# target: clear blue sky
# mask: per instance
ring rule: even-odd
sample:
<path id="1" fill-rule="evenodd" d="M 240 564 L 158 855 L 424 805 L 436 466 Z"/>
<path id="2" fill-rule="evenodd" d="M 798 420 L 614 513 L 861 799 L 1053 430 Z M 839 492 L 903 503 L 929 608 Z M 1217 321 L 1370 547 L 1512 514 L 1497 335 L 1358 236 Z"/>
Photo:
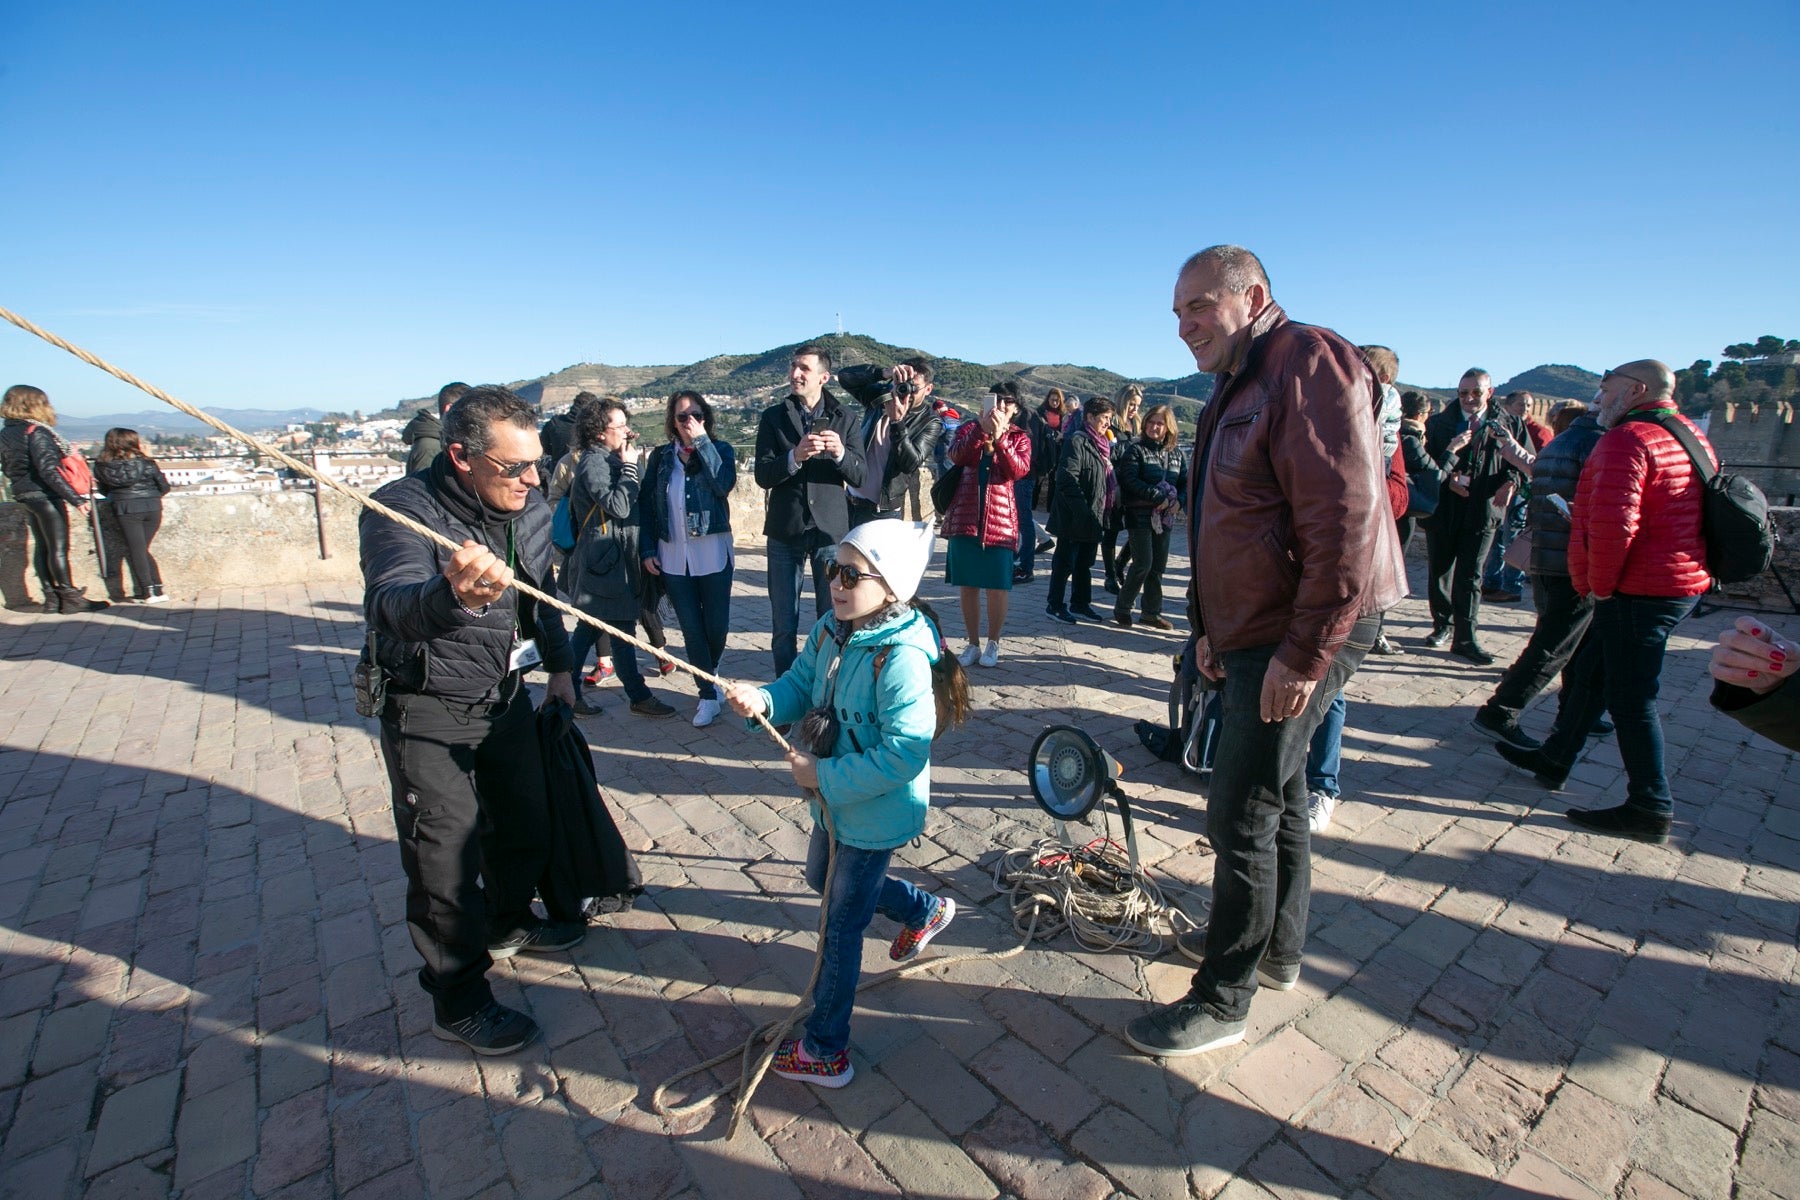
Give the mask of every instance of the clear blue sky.
<path id="1" fill-rule="evenodd" d="M 10 3 L 0 6 L 0 302 L 201 405 L 377 409 L 445 382 L 527 378 L 577 362 L 681 363 L 715 353 L 759 351 L 834 327 L 973 360 L 1077 361 L 1133 374 L 1177 376 L 1193 370 L 1168 310 L 1174 268 L 1192 249 L 1227 240 L 1256 249 L 1291 315 L 1396 348 L 1406 381 L 1446 385 L 1472 363 L 1504 376 L 1545 361 L 1599 368 L 1644 355 L 1684 364 L 1763 333 L 1800 337 L 1800 78 L 1786 58 L 1800 36 L 1798 4 L 1248 5 L 1226 16 L 1213 4 L 844 5 Z M 0 376 L 39 384 L 68 412 L 132 411 L 155 402 L 1 324 Z"/>

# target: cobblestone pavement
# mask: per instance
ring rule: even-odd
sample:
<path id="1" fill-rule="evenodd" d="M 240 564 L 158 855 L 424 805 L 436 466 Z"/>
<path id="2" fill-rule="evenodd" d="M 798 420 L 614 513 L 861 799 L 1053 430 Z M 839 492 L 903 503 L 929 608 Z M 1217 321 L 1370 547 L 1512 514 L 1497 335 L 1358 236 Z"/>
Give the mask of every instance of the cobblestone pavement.
<path id="1" fill-rule="evenodd" d="M 360 632 L 359 595 L 333 587 L 218 591 L 172 605 L 69 619 L 5 613 L 0 681 L 0 1189 L 19 1197 L 719 1197 L 1138 1197 L 1793 1196 L 1800 1190 L 1800 995 L 1794 983 L 1800 904 L 1800 761 L 1710 712 L 1702 647 L 1727 617 L 1695 619 L 1676 640 L 1662 695 L 1680 821 L 1669 846 L 1647 847 L 1575 833 L 1559 813 L 1622 787 L 1617 750 L 1599 743 L 1559 797 L 1508 768 L 1465 722 L 1498 675 L 1429 652 L 1371 659 L 1354 683 L 1337 824 L 1316 842 L 1312 936 L 1298 989 L 1259 996 L 1242 1047 L 1162 1064 L 1132 1054 L 1117 1037 L 1126 1019 L 1186 988 L 1183 960 L 1074 952 L 1066 939 L 1007 960 L 963 962 L 871 992 L 853 1023 L 854 1085 L 828 1093 L 770 1078 L 735 1141 L 721 1141 L 722 1110 L 672 1129 L 649 1112 L 651 1088 L 785 1011 L 809 971 L 816 906 L 800 880 L 806 813 L 766 740 L 727 720 L 708 730 L 629 716 L 612 685 L 589 729 L 614 808 L 644 867 L 650 892 L 568 954 L 498 967 L 498 992 L 542 1022 L 547 1041 L 514 1058 L 481 1062 L 432 1036 L 408 936 L 384 774 L 370 728 L 351 713 L 348 678 Z M 1079 719 L 1126 763 L 1146 861 L 1166 880 L 1209 881 L 1199 792 L 1136 746 L 1131 721 L 1162 714 L 1171 637 L 1046 621 L 1041 580 L 1018 591 L 1002 666 L 977 673 L 978 721 L 938 744 L 928 837 L 899 856 L 912 879 L 956 896 L 966 912 L 930 953 L 1005 949 L 1017 940 L 986 872 L 995 850 L 1049 834 L 1019 769 L 1045 723 Z M 761 557 L 743 555 L 735 626 L 767 628 Z M 1489 605 L 1490 645 L 1506 659 L 1519 648 L 1530 612 Z M 735 635 L 726 670 L 765 679 L 766 641 Z M 1415 599 L 1390 626 L 1415 647 L 1426 622 Z M 886 970 L 885 929 L 875 929 L 867 967 Z M 658 690 L 692 713 L 692 689 L 664 680 Z"/>

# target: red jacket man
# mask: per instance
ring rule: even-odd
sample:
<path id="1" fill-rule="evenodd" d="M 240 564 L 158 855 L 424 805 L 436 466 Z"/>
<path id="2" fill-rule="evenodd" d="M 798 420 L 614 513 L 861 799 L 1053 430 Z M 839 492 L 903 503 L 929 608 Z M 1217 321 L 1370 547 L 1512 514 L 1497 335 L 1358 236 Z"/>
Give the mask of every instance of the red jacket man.
<path id="1" fill-rule="evenodd" d="M 1603 809 L 1570 808 L 1567 819 L 1585 829 L 1653 843 L 1665 842 L 1672 824 L 1673 802 L 1664 768 L 1662 735 L 1656 703 L 1667 638 L 1710 586 L 1701 523 L 1703 485 L 1688 456 L 1667 425 L 1686 423 L 1716 468 L 1716 458 L 1702 435 L 1675 410 L 1673 372 L 1658 360 L 1637 360 L 1606 373 L 1598 396 L 1600 425 L 1606 430 L 1584 465 L 1570 515 L 1569 566 L 1573 588 L 1596 599 L 1592 626 L 1565 675 L 1565 692 L 1556 723 L 1540 750 L 1524 750 L 1501 742 L 1495 749 L 1508 760 L 1535 773 L 1541 783 L 1560 790 L 1595 721 L 1606 711 L 1613 719 L 1629 785 L 1624 805 Z"/>

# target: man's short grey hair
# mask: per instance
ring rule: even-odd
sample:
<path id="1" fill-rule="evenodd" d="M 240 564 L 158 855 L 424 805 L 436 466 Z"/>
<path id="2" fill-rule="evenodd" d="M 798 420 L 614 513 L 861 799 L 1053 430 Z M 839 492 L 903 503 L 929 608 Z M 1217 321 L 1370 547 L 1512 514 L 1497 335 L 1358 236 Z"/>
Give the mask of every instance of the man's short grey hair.
<path id="1" fill-rule="evenodd" d="M 1491 384 L 1492 380 L 1490 372 L 1481 368 L 1471 367 L 1460 376 L 1459 380 L 1481 379 L 1486 380 Z"/>
<path id="2" fill-rule="evenodd" d="M 1204 266 L 1216 272 L 1224 287 L 1233 294 L 1242 294 L 1252 286 L 1260 284 L 1265 292 L 1272 295 L 1272 291 L 1266 271 L 1256 255 L 1242 246 L 1223 244 L 1209 247 L 1194 254 L 1187 259 L 1178 273 L 1178 278 L 1199 267 Z"/>
<path id="3" fill-rule="evenodd" d="M 443 416 L 442 435 L 445 445 L 462 444 L 466 457 L 484 453 L 493 447 L 493 427 L 506 422 L 533 433 L 538 431 L 536 411 L 514 392 L 500 385 L 483 385 L 471 389 L 455 402 Z"/>

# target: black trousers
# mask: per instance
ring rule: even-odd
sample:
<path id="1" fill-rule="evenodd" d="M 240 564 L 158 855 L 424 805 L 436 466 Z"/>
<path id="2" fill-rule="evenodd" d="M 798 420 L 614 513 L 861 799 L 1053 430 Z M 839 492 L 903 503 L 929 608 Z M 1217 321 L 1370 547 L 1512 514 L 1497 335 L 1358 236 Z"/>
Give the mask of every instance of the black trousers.
<path id="1" fill-rule="evenodd" d="M 150 512 L 115 512 L 123 533 L 137 598 L 141 599 L 148 595 L 149 587 L 163 585 L 159 568 L 149 551 L 149 546 L 160 526 L 162 515 L 160 507 Z"/>
<path id="2" fill-rule="evenodd" d="M 1590 626 L 1594 610 L 1594 599 L 1577 593 L 1567 575 L 1531 575 L 1537 618 L 1531 637 L 1517 659 L 1503 675 L 1488 704 L 1514 718 L 1560 673 L 1564 675 L 1564 696 L 1568 694 L 1568 668 Z"/>
<path id="3" fill-rule="evenodd" d="M 549 821 L 541 755 L 531 699 L 515 674 L 507 685 L 515 690 L 506 704 L 467 706 L 424 695 L 390 695 L 381 719 L 381 745 L 393 792 L 393 812 L 407 882 L 407 916 L 413 941 L 424 963 L 418 976 L 441 1021 L 454 1022 L 475 1014 L 494 998 L 485 974 L 491 965 L 487 943 L 536 922 L 529 905 L 548 860 Z"/>
<path id="4" fill-rule="evenodd" d="M 1143 597 L 1142 616 L 1146 618 L 1161 616 L 1163 604 L 1162 578 L 1167 566 L 1171 537 L 1171 530 L 1154 531 L 1147 522 L 1140 527 L 1129 527 L 1126 566 L 1114 608 L 1115 614 L 1129 614 L 1141 590 Z"/>
<path id="5" fill-rule="evenodd" d="M 1091 541 L 1082 542 L 1063 535 L 1058 537 L 1052 556 L 1051 577 L 1048 594 L 1048 606 L 1054 608 L 1063 608 L 1066 588 L 1071 594 L 1069 607 L 1082 608 L 1092 607 L 1092 568 L 1100 543 Z"/>
<path id="6" fill-rule="evenodd" d="M 70 538 L 66 507 L 61 501 L 41 494 L 16 498 L 25 510 L 33 535 L 33 567 L 40 581 L 47 587 L 68 588 L 73 586 L 69 557 Z"/>
<path id="7" fill-rule="evenodd" d="M 1434 631 L 1453 626 L 1455 646 L 1475 645 L 1479 615 L 1481 575 L 1488 550 L 1494 538 L 1498 524 L 1487 511 L 1471 511 L 1465 504 L 1444 502 L 1425 523 L 1428 554 L 1428 598 Z"/>

